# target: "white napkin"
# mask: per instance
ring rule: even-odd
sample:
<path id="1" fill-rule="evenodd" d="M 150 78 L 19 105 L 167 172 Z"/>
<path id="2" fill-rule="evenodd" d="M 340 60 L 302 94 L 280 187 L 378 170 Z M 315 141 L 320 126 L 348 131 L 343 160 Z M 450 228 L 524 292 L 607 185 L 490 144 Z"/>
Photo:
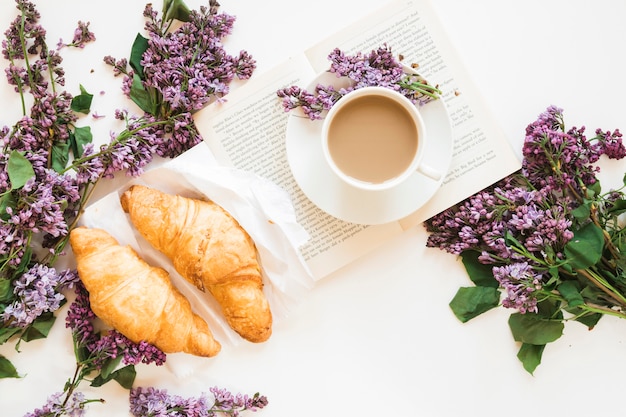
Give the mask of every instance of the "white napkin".
<path id="1" fill-rule="evenodd" d="M 150 169 L 140 177 L 132 180 L 118 190 L 107 195 L 88 207 L 80 219 L 80 224 L 89 227 L 104 229 L 117 239 L 120 244 L 132 246 L 145 261 L 152 265 L 161 267 L 170 273 L 173 283 L 189 300 L 195 313 L 204 318 L 224 350 L 235 347 L 243 340 L 227 324 L 220 311 L 219 307 L 209 294 L 202 293 L 178 274 L 166 257 L 157 251 L 136 232 L 119 202 L 120 195 L 132 184 L 142 184 L 168 193 L 186 196 L 203 196 L 215 202 L 231 214 L 252 237 L 258 250 L 263 276 L 265 292 L 271 307 L 275 323 L 287 316 L 291 308 L 296 305 L 315 283 L 299 251 L 299 247 L 308 240 L 308 234 L 297 222 L 293 206 L 287 193 L 273 183 L 253 173 L 218 165 L 206 145 L 201 143 L 181 156 Z M 193 372 L 195 361 L 191 355 L 177 354 L 168 356 L 166 363 L 179 377 Z"/>

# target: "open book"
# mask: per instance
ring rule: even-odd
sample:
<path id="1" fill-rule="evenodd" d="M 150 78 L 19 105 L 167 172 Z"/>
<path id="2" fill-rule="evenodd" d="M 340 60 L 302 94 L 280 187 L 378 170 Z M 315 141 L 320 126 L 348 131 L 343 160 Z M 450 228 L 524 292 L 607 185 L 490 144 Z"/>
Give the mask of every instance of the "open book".
<path id="1" fill-rule="evenodd" d="M 310 240 L 302 249 L 302 254 L 315 279 L 320 279 L 371 251 L 385 241 L 418 224 L 518 169 L 520 164 L 508 141 L 481 101 L 479 90 L 469 79 L 428 0 L 395 0 L 377 11 L 271 70 L 252 78 L 229 94 L 225 103 L 209 106 L 195 115 L 196 124 L 219 163 L 250 171 L 267 178 L 285 189 L 290 195 L 296 210 L 297 220 L 309 232 Z M 286 151 L 286 129 L 290 115 L 284 111 L 276 93 L 279 89 L 295 85 L 305 88 L 329 67 L 328 54 L 337 47 L 347 54 L 367 53 L 385 44 L 390 47 L 394 54 L 404 56 L 403 63 L 418 63 L 418 71 L 430 84 L 438 86 L 449 117 L 452 134 L 452 157 L 449 171 L 435 195 L 423 206 L 401 220 L 380 225 L 368 225 L 346 222 L 326 213 L 307 198 L 292 175 Z"/>

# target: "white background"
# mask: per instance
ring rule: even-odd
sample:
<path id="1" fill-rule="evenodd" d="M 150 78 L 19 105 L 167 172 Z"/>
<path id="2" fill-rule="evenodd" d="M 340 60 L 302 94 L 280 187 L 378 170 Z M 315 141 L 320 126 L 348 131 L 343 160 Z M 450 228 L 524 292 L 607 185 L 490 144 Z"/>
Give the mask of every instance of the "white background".
<path id="1" fill-rule="evenodd" d="M 490 416 L 620 414 L 626 364 L 626 322 L 604 318 L 592 332 L 577 323 L 566 324 L 564 337 L 546 348 L 543 361 L 533 376 L 526 374 L 516 356 L 517 348 L 506 325 L 509 311 L 494 310 L 464 325 L 457 321 L 447 306 L 459 286 L 470 284 L 456 257 L 425 247 L 426 233 L 418 226 L 366 258 L 322 280 L 287 320 L 277 323 L 269 343 L 224 349 L 217 358 L 209 359 L 193 374 L 180 379 L 166 369 L 140 368 L 137 383 L 164 387 L 182 395 L 195 395 L 213 385 L 251 394 L 259 390 L 271 402 L 266 409 L 253 415 L 278 417 L 349 416 Z M 586 126 L 590 133 L 597 128 L 626 130 L 624 54 L 626 3 L 617 0 L 559 1 L 435 0 L 433 5 L 487 104 L 516 150 L 520 150 L 525 127 L 551 104 L 564 108 L 567 126 Z M 244 48 L 257 58 L 261 73 L 385 3 L 379 0 L 325 0 L 298 2 L 291 0 L 221 0 L 221 10 L 238 17 L 228 45 L 232 52 Z M 113 110 L 124 103 L 118 91 L 119 82 L 101 62 L 104 55 L 126 56 L 136 33 L 142 29 L 142 1 L 87 2 L 76 0 L 59 0 L 38 4 L 52 44 L 61 36 L 68 41 L 77 20 L 89 21 L 98 41 L 66 60 L 68 91 L 77 92 L 79 82 L 98 95 L 93 108 L 106 117 L 93 128 L 105 136 L 111 128 Z M 42 405 L 49 394 L 60 389 L 74 369 L 69 333 L 59 321 L 49 339 L 21 345 L 21 353 L 14 352 L 12 344 L 0 347 L 0 352 L 11 359 L 26 376 L 19 380 L 0 380 L 0 414 L 15 417 Z M 127 392 L 112 384 L 96 390 L 86 389 L 87 397 L 103 397 L 107 403 L 91 405 L 87 416 L 128 415 Z M 2 83 L 0 124 L 12 125 L 20 110 L 15 94 Z M 12 0 L 0 3 L 0 21 L 3 31 L 14 14 Z M 608 182 L 621 181 L 624 166 L 614 164 L 603 172 Z M 205 3 L 189 0 L 191 8 Z"/>

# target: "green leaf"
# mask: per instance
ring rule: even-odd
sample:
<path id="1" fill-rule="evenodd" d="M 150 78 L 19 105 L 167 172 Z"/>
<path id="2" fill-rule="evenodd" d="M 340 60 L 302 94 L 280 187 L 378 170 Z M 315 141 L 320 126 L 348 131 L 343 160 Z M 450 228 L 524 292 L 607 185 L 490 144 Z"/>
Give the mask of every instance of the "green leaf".
<path id="1" fill-rule="evenodd" d="M 476 286 L 490 287 L 497 288 L 499 285 L 496 279 L 494 278 L 492 270 L 493 266 L 484 264 L 478 261 L 479 253 L 476 251 L 465 251 L 461 253 L 462 261 L 469 277 Z"/>
<path id="2" fill-rule="evenodd" d="M 91 353 L 87 347 L 83 346 L 79 346 L 75 345 L 75 349 L 74 349 L 76 360 L 79 362 L 83 362 L 89 359 L 89 357 Z"/>
<path id="3" fill-rule="evenodd" d="M 113 379 L 121 385 L 122 387 L 130 390 L 132 388 L 136 375 L 136 371 L 134 365 L 129 365 L 116 371 Z"/>
<path id="4" fill-rule="evenodd" d="M 16 369 L 10 361 L 4 357 L 5 356 L 0 355 L 0 379 L 3 378 L 19 378 L 19 376 L 16 370 Z"/>
<path id="5" fill-rule="evenodd" d="M 523 343 L 520 348 L 517 355 L 518 358 L 522 363 L 525 370 L 532 375 L 537 367 L 541 362 L 542 354 L 546 345 L 535 345 Z"/>
<path id="6" fill-rule="evenodd" d="M 144 78 L 143 66 L 142 66 L 141 62 L 144 52 L 149 48 L 148 39 L 144 37 L 138 33 L 133 43 L 129 60 L 129 64 L 134 71 L 136 75 L 138 75 L 140 79 Z"/>
<path id="7" fill-rule="evenodd" d="M 622 199 L 617 199 L 619 200 L 615 200 L 607 210 L 607 214 L 608 213 L 615 215 L 620 214 L 624 212 L 626 212 L 626 200 Z"/>
<path id="8" fill-rule="evenodd" d="M 0 278 L 0 303 L 4 303 L 8 302 L 13 299 L 13 287 L 11 284 L 11 280 L 4 278 Z"/>
<path id="9" fill-rule="evenodd" d="M 106 377 L 100 374 L 93 379 L 90 385 L 94 387 L 99 387 L 103 385 L 112 380 L 116 381 L 124 388 L 128 389 L 132 388 L 136 375 L 135 369 L 133 365 L 128 365 L 115 371 L 106 376 Z"/>
<path id="10" fill-rule="evenodd" d="M 591 212 L 590 208 L 588 204 L 582 204 L 575 209 L 571 211 L 571 213 L 576 219 L 581 220 L 589 218 Z"/>
<path id="11" fill-rule="evenodd" d="M 19 328 L 0 328 L 0 345 L 5 343 L 22 330 Z"/>
<path id="12" fill-rule="evenodd" d="M 591 313 L 581 314 L 585 313 L 580 307 L 568 308 L 566 310 L 577 318 L 574 320 L 586 326 L 590 330 L 592 330 L 603 316 L 603 314 L 599 313 Z"/>
<path id="13" fill-rule="evenodd" d="M 0 197 L 0 219 L 7 221 L 11 217 L 6 211 L 8 207 L 15 208 L 16 206 L 16 199 L 14 193 L 10 192 L 7 192 Z"/>
<path id="14" fill-rule="evenodd" d="M 596 196 L 601 194 L 602 189 L 601 184 L 599 180 L 597 180 L 592 184 L 587 185 L 586 195 L 590 198 L 594 198 Z"/>
<path id="15" fill-rule="evenodd" d="M 505 243 L 507 246 L 511 246 L 516 247 L 521 249 L 525 249 L 525 247 L 509 230 L 505 230 Z"/>
<path id="16" fill-rule="evenodd" d="M 582 297 L 587 301 L 585 302 L 590 302 L 598 304 L 602 303 L 606 294 L 595 286 L 585 286 L 580 292 Z"/>
<path id="17" fill-rule="evenodd" d="M 584 304 L 584 300 L 581 294 L 578 286 L 575 282 L 571 281 L 565 281 L 558 285 L 557 288 L 558 292 L 565 298 L 569 306 L 574 307 Z"/>
<path id="18" fill-rule="evenodd" d="M 72 152 L 76 158 L 80 158 L 83 154 L 84 150 L 84 146 L 92 142 L 93 136 L 90 126 L 86 126 L 84 127 L 75 127 L 74 130 L 70 135 L 70 143 L 72 148 Z"/>
<path id="19" fill-rule="evenodd" d="M 449 305 L 457 318 L 464 323 L 481 314 L 499 305 L 500 294 L 497 288 L 480 286 L 482 287 L 464 287 L 459 289 Z"/>
<path id="20" fill-rule="evenodd" d="M 51 166 L 54 171 L 61 173 L 65 170 L 69 157 L 70 144 L 67 142 L 63 142 L 57 141 L 53 143 L 51 151 Z"/>
<path id="21" fill-rule="evenodd" d="M 175 19 L 184 22 L 188 22 L 189 18 L 190 10 L 186 5 L 183 0 L 164 0 L 163 9 L 164 20 L 167 21 Z"/>
<path id="22" fill-rule="evenodd" d="M 16 269 L 14 270 L 13 275 L 15 277 L 21 276 L 23 273 L 29 269 L 31 260 L 33 255 L 33 247 L 28 245 L 25 249 L 20 263 Z"/>
<path id="23" fill-rule="evenodd" d="M 13 150 L 9 157 L 7 169 L 9 178 L 11 185 L 11 190 L 16 190 L 21 188 L 25 185 L 27 181 L 35 176 L 34 170 L 30 161 L 21 153 L 19 151 Z"/>
<path id="24" fill-rule="evenodd" d="M 115 370 L 121 362 L 122 358 L 123 360 L 123 355 L 118 355 L 118 356 L 107 361 L 102 368 L 101 373 L 102 377 L 104 378 L 108 378 Z"/>
<path id="25" fill-rule="evenodd" d="M 71 103 L 71 109 L 76 112 L 80 113 L 89 114 L 91 105 L 92 104 L 93 94 L 88 93 L 82 85 L 80 85 L 80 89 L 81 93 L 78 95 L 73 97 Z"/>
<path id="26" fill-rule="evenodd" d="M 95 387 L 100 387 L 107 383 L 113 379 L 113 375 L 110 375 L 106 378 L 99 374 L 91 381 L 90 386 Z"/>
<path id="27" fill-rule="evenodd" d="M 544 345 L 554 341 L 561 337 L 563 331 L 564 325 L 560 320 L 553 320 L 545 319 L 535 314 L 529 313 L 524 314 L 518 313 L 513 313 L 509 319 L 509 326 L 512 332 L 514 339 L 519 342 L 535 345 Z"/>
<path id="28" fill-rule="evenodd" d="M 582 316 L 576 318 L 576 322 L 577 321 L 589 328 L 589 330 L 593 329 L 599 321 L 603 316 L 603 314 L 597 313 L 592 313 L 594 314 L 590 314 Z"/>
<path id="29" fill-rule="evenodd" d="M 144 87 L 140 78 L 137 74 L 134 74 L 132 83 L 130 91 L 130 97 L 143 111 L 152 115 L 156 115 L 156 105 L 153 101 L 149 92 Z"/>
<path id="30" fill-rule="evenodd" d="M 562 319 L 563 315 L 561 309 L 561 302 L 550 298 L 546 298 L 537 301 L 537 313 L 535 314 L 537 318 L 550 319 Z"/>
<path id="31" fill-rule="evenodd" d="M 602 229 L 593 223 L 589 223 L 574 233 L 574 237 L 565 245 L 564 251 L 566 259 L 573 269 L 584 269 L 594 265 L 601 259 L 604 246 L 604 237 Z"/>
<path id="32" fill-rule="evenodd" d="M 21 339 L 27 342 L 34 340 L 46 338 L 48 335 L 56 319 L 52 313 L 45 313 L 38 318 L 29 326 L 25 330 L 21 337 Z"/>

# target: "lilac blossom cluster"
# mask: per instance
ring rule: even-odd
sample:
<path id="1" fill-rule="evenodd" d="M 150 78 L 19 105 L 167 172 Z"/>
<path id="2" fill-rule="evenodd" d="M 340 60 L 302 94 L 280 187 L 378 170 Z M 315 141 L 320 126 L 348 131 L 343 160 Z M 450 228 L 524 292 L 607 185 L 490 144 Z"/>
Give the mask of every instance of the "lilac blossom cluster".
<path id="1" fill-rule="evenodd" d="M 89 30 L 90 22 L 85 22 L 79 21 L 74 33 L 71 43 L 64 43 L 61 38 L 57 44 L 57 49 L 60 49 L 64 47 L 73 47 L 84 48 L 87 43 L 94 42 L 96 39 L 94 33 Z"/>
<path id="2" fill-rule="evenodd" d="M 542 189 L 546 193 L 552 193 L 564 188 L 574 192 L 574 196 L 568 192 L 569 197 L 577 197 L 583 195 L 581 188 L 594 184 L 597 180 L 596 176 L 600 169 L 596 164 L 603 154 L 612 159 L 622 159 L 626 154 L 626 150 L 622 141 L 622 135 L 618 130 L 605 132 L 597 128 L 594 138 L 588 139 L 585 135 L 585 127 L 579 128 L 573 127 L 566 131 L 563 121 L 562 109 L 551 105 L 537 120 L 526 128 L 526 138 L 522 152 L 523 156 L 522 174 L 538 189 Z"/>
<path id="3" fill-rule="evenodd" d="M 3 192 L 13 191 L 14 204 L 6 207 L 6 220 L 2 225 L 0 235 L 14 237 L 6 240 L 4 249 L 1 253 L 9 256 L 9 264 L 18 265 L 21 261 L 21 256 L 25 248 L 21 243 L 34 235 L 42 234 L 44 248 L 54 248 L 60 239 L 67 236 L 71 220 L 75 218 L 81 204 L 80 186 L 74 177 L 67 174 L 61 174 L 46 166 L 45 152 L 38 151 L 24 153 L 34 169 L 34 176 L 25 183 L 23 187 L 12 190 L 12 183 L 1 184 Z M 10 257 L 11 253 L 19 254 L 19 256 Z M 8 158 L 7 164 L 3 167 L 8 168 Z"/>
<path id="4" fill-rule="evenodd" d="M 46 41 L 46 30 L 38 23 L 40 15 L 33 3 L 28 0 L 16 0 L 16 6 L 20 13 L 11 23 L 9 27 L 5 32 L 5 37 L 2 42 L 2 49 L 3 57 L 9 62 L 9 66 L 4 70 L 9 84 L 15 86 L 15 91 L 19 92 L 24 88 L 29 88 L 36 94 L 41 94 L 47 92 L 48 81 L 45 76 L 46 72 L 52 76 L 52 82 L 64 86 L 64 71 L 60 66 L 62 59 L 58 52 L 48 49 Z M 28 69 L 21 65 L 16 61 L 28 59 L 26 54 L 36 57 Z M 29 41 L 23 45 L 24 40 Z"/>
<path id="5" fill-rule="evenodd" d="M 330 85 L 317 84 L 312 93 L 297 86 L 286 87 L 277 91 L 277 95 L 281 99 L 284 110 L 289 111 L 299 107 L 310 120 L 317 120 L 321 118 L 324 111 L 328 110 L 342 97 L 352 91 L 363 87 L 374 86 L 389 88 L 402 94 L 417 104 L 424 104 L 437 97 L 440 92 L 436 87 L 429 85 L 427 81 L 417 74 L 407 70 L 401 62 L 397 60 L 388 46 L 384 45 L 366 54 L 359 52 L 354 55 L 348 55 L 336 47 L 329 55 L 330 65 L 329 72 L 334 73 L 338 77 L 347 77 L 352 81 L 349 87 L 337 89 Z"/>
<path id="6" fill-rule="evenodd" d="M 66 400 L 63 392 L 58 392 L 49 396 L 44 406 L 24 415 L 24 417 L 54 417 L 66 415 L 72 417 L 81 417 L 86 415 L 85 404 L 85 395 L 81 392 L 75 392 L 70 398 Z"/>
<path id="7" fill-rule="evenodd" d="M 251 396 L 239 394 L 234 395 L 227 390 L 216 387 L 209 388 L 213 398 L 203 394 L 198 397 L 185 398 L 177 395 L 168 394 L 167 390 L 150 387 L 146 388 L 139 387 L 131 390 L 130 395 L 130 410 L 133 416 L 142 417 L 150 416 L 157 417 L 177 416 L 186 417 L 216 417 L 220 415 L 238 416 L 245 411 L 256 411 L 265 407 L 268 403 L 267 398 L 258 394 Z"/>
<path id="8" fill-rule="evenodd" d="M 57 51 L 48 49 L 45 36 L 47 31 L 37 22 L 40 16 L 32 3 L 26 0 L 17 0 L 16 5 L 21 14 L 9 24 L 2 42 L 2 55 L 10 63 L 4 72 L 7 80 L 21 96 L 24 115 L 12 128 L 5 126 L 0 129 L 0 208 L 0 251 L 1 279 L 12 284 L 12 295 L 0 311 L 0 329 L 29 327 L 43 314 L 57 310 L 64 299 L 61 291 L 77 279 L 71 271 L 58 272 L 49 266 L 61 252 L 71 224 L 80 209 L 82 197 L 80 190 L 81 185 L 74 177 L 53 167 L 54 156 L 59 148 L 67 145 L 77 116 L 71 108 L 72 95 L 56 88 L 64 84 L 64 72 L 61 66 L 62 58 Z M 27 112 L 25 94 L 32 96 L 32 105 Z M 35 253 L 33 248 L 39 246 L 43 249 L 43 253 Z"/>
<path id="9" fill-rule="evenodd" d="M 0 129 L 0 144 L 2 151 L 0 158 L 0 193 L 7 202 L 10 191 L 12 204 L 6 204 L 6 213 L 0 226 L 0 235 L 3 239 L 0 245 L 0 258 L 13 267 L 19 265 L 26 250 L 25 242 L 30 242 L 34 234 L 43 234 L 43 248 L 54 248 L 59 239 L 67 235 L 68 227 L 67 220 L 73 218 L 79 209 L 79 184 L 70 176 L 52 169 L 51 165 L 52 155 L 57 145 L 66 144 L 77 116 L 71 109 L 72 95 L 63 91 L 57 92 L 53 85 L 64 85 L 64 72 L 61 66 L 62 59 L 58 52 L 47 48 L 44 29 L 38 24 L 39 14 L 33 4 L 25 0 L 16 0 L 17 7 L 22 13 L 9 25 L 2 43 L 3 57 L 10 62 L 5 71 L 7 81 L 23 96 L 29 91 L 33 99 L 30 111 L 26 112 L 25 101 L 22 97 L 24 116 L 11 128 L 5 126 Z M 10 182 L 10 157 L 13 152 L 18 152 L 28 159 L 34 171 L 34 176 L 20 189 Z"/>
<path id="10" fill-rule="evenodd" d="M 14 301 L 8 305 L 0 315 L 1 320 L 13 327 L 25 327 L 29 325 L 37 318 L 47 312 L 53 312 L 59 309 L 65 297 L 61 292 L 66 288 L 71 288 L 78 280 L 78 276 L 74 271 L 66 270 L 59 273 L 54 269 L 44 265 L 36 264 L 13 282 Z"/>
<path id="11" fill-rule="evenodd" d="M 619 130 L 603 132 L 597 129 L 595 137 L 588 139 L 584 134 L 584 128 L 565 130 L 562 109 L 551 106 L 527 127 L 523 153 L 524 157 L 521 170 L 428 220 L 425 225 L 429 234 L 427 246 L 438 248 L 457 255 L 469 251 L 477 252 L 480 263 L 493 265 L 493 275 L 506 294 L 502 306 L 517 309 L 520 313 L 537 312 L 537 300 L 550 276 L 547 272 L 558 269 L 564 258 L 564 247 L 573 239 L 575 218 L 572 211 L 584 203 L 584 198 L 590 198 L 589 190 L 596 182 L 599 169 L 595 164 L 602 155 L 611 158 L 623 158 L 626 153 Z M 607 197 L 614 200 L 622 194 L 614 192 Z"/>
<path id="12" fill-rule="evenodd" d="M 126 129 L 118 134 L 112 133 L 109 143 L 96 148 L 89 139 L 77 144 L 75 140 L 79 130 L 75 127 L 78 117 L 72 106 L 75 96 L 59 89 L 65 83 L 61 54 L 47 47 L 45 30 L 39 23 L 40 16 L 33 3 L 27 0 L 16 0 L 19 16 L 9 25 L 2 43 L 3 57 L 9 61 L 5 76 L 26 103 L 25 95 L 31 95 L 32 106 L 13 127 L 0 127 L 0 191 L 2 212 L 0 216 L 0 261 L 3 266 L 2 278 L 13 280 L 22 273 L 24 261 L 52 264 L 63 252 L 70 229 L 74 226 L 96 183 L 103 178 L 111 178 L 119 171 L 131 176 L 139 176 L 155 156 L 176 157 L 197 144 L 201 138 L 194 125 L 192 112 L 207 104 L 213 98 L 222 99 L 234 77 L 249 78 L 256 63 L 244 50 L 235 58 L 226 54 L 220 40 L 231 32 L 234 18 L 217 12 L 217 2 L 210 1 L 211 7 L 189 12 L 189 21 L 173 32 L 167 32 L 171 22 L 159 20 L 151 5 L 147 5 L 144 13 L 148 20 L 146 28 L 150 34 L 149 45 L 142 60 L 146 77 L 145 88 L 152 88 L 162 93 L 164 101 L 161 111 L 132 117 L 126 110 L 116 110 L 116 118 L 125 121 Z M 86 23 L 80 21 L 69 44 L 59 40 L 58 49 L 69 46 L 80 47 L 96 39 Z M 16 184 L 14 159 L 22 159 L 33 174 L 24 184 Z M 125 60 L 116 62 L 109 57 L 104 60 L 112 63 L 118 73 Z M 43 248 L 44 254 L 34 253 L 31 247 L 36 244 Z M 126 78 L 132 84 L 134 73 L 129 71 Z M 12 319 L 14 324 L 27 322 Z M 70 148 L 74 158 L 69 158 Z"/>
<path id="13" fill-rule="evenodd" d="M 89 129 L 76 126 L 80 113 L 88 114 L 92 96 L 81 87 L 81 95 L 75 96 L 60 88 L 66 83 L 60 50 L 66 47 L 84 48 L 86 44 L 95 40 L 95 35 L 89 31 L 89 23 L 79 21 L 71 42 L 58 41 L 56 51 L 48 48 L 45 29 L 39 24 L 40 15 L 30 0 L 15 0 L 19 14 L 11 23 L 2 42 L 2 55 L 9 62 L 4 74 L 8 82 L 20 96 L 23 116 L 11 127 L 0 127 L 0 327 L 0 344 L 17 335 L 25 341 L 44 336 L 49 328 L 43 325 L 29 333 L 38 320 L 50 327 L 54 321 L 53 313 L 65 302 L 64 290 L 74 287 L 76 294 L 66 317 L 66 326 L 71 329 L 77 363 L 76 374 L 65 384 L 64 391 L 50 396 L 45 406 L 32 412 L 29 416 L 84 415 L 86 404 L 97 400 L 87 400 L 76 390 L 83 379 L 96 375 L 91 384 L 102 384 L 114 379 L 126 388 L 131 388 L 135 375 L 134 366 L 140 363 L 162 365 L 166 359 L 165 354 L 154 346 L 143 341 L 136 343 L 114 330 L 96 331 L 96 317 L 90 307 L 88 294 L 74 270 L 57 272 L 52 266 L 63 253 L 69 236 L 98 181 L 124 171 L 129 176 L 139 176 L 155 156 L 175 158 L 201 141 L 191 114 L 213 101 L 222 101 L 235 77 L 242 79 L 250 78 L 256 63 L 245 50 L 234 56 L 227 55 L 221 43 L 222 38 L 232 31 L 234 17 L 217 12 L 218 2 L 209 0 L 209 6 L 190 11 L 178 29 L 171 32 L 172 18 L 161 20 L 150 4 L 145 7 L 147 47 L 138 54 L 133 45 L 133 57 L 141 56 L 139 62 L 130 62 L 132 70 L 127 70 L 128 61 L 106 57 L 105 62 L 113 66 L 114 75 L 125 74 L 122 89 L 145 113 L 140 116 L 131 115 L 125 110 L 116 110 L 115 117 L 125 122 L 126 130 L 110 136 L 110 143 L 95 148 Z M 230 396 L 223 394 L 219 402 L 230 415 L 236 415 L 240 410 L 261 408 L 267 403 L 265 397 Z M 0 369 L 0 377 L 13 377 L 18 374 Z M 177 8 L 188 10 L 181 0 L 177 0 Z M 11 363 L 0 354 L 2 365 Z M 126 367 L 112 371 L 121 363 Z"/>
<path id="14" fill-rule="evenodd" d="M 105 63 L 113 67 L 114 75 L 123 75 L 123 91 L 127 97 L 134 99 L 134 92 L 138 89 L 157 99 L 138 103 L 145 113 L 143 117 L 123 117 L 128 121 L 127 132 L 137 132 L 135 146 L 149 148 L 145 153 L 168 157 L 175 157 L 203 140 L 193 122 L 192 114 L 213 101 L 223 101 L 231 83 L 236 78 L 243 80 L 250 78 L 256 66 L 256 62 L 249 53 L 241 50 L 237 56 L 228 55 L 222 44 L 222 38 L 232 32 L 234 17 L 224 13 L 218 13 L 218 3 L 212 0 L 210 6 L 190 11 L 188 21 L 175 31 L 168 32 L 169 22 L 162 20 L 150 4 L 146 5 L 144 12 L 146 19 L 145 29 L 149 35 L 146 48 L 139 63 L 130 63 L 126 58 L 116 59 L 110 55 L 104 58 Z"/>
<path id="15" fill-rule="evenodd" d="M 172 112 L 189 112 L 201 109 L 213 98 L 221 99 L 229 90 L 229 85 L 236 76 L 240 79 L 249 79 L 255 68 L 255 62 L 246 51 L 242 51 L 236 56 L 231 56 L 224 50 L 221 40 L 232 32 L 235 17 L 218 11 L 218 3 L 212 0 L 209 7 L 203 6 L 198 10 L 190 11 L 189 20 L 174 32 L 164 32 L 166 26 L 149 3 L 146 7 L 143 15 L 147 18 L 146 29 L 149 34 L 148 48 L 144 53 L 141 61 L 145 78 L 145 85 L 157 89 L 168 104 Z"/>

